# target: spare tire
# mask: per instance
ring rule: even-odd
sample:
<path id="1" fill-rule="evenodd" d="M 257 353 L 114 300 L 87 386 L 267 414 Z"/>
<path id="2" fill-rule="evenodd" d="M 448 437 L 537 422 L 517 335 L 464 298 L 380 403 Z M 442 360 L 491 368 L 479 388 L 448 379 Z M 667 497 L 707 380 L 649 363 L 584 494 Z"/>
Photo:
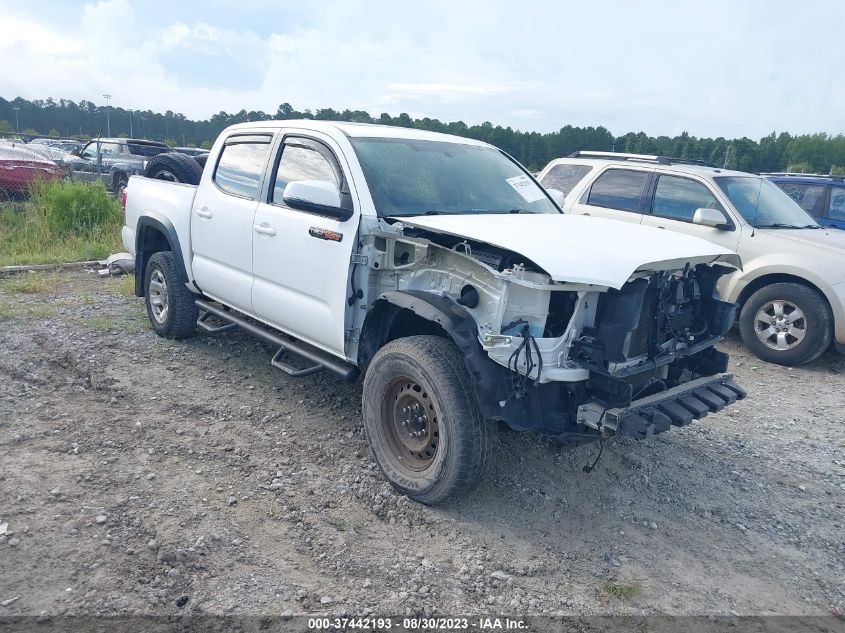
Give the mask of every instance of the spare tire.
<path id="1" fill-rule="evenodd" d="M 203 169 L 205 168 L 206 164 L 209 154 L 208 153 L 197 156 L 195 156 L 194 159 Z"/>
<path id="2" fill-rule="evenodd" d="M 165 152 L 152 157 L 148 162 L 143 175 L 148 178 L 166 180 L 185 184 L 198 185 L 202 175 L 202 169 L 192 157 L 176 152 Z"/>

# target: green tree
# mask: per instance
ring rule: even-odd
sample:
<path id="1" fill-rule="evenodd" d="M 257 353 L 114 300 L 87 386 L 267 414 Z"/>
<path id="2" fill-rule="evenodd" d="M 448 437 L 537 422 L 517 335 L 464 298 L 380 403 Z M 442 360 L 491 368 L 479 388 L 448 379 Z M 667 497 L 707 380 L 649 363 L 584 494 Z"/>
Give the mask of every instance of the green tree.
<path id="1" fill-rule="evenodd" d="M 0 120 L 0 133 L 10 133 L 14 131 L 13 127 L 9 121 L 5 120 Z"/>
<path id="2" fill-rule="evenodd" d="M 55 129 L 50 129 L 47 136 L 57 138 L 61 136 L 59 131 Z"/>

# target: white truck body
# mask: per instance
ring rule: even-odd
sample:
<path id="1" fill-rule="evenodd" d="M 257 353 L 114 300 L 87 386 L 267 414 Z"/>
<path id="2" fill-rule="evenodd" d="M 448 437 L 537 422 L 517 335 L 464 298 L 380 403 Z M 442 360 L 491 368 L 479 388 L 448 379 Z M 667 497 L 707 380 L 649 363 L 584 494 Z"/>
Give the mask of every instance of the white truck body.
<path id="1" fill-rule="evenodd" d="M 197 298 L 205 319 L 210 313 L 257 333 L 244 316 L 311 346 L 334 361 L 367 372 L 367 381 L 393 340 L 434 336 L 452 341 L 463 355 L 481 417 L 505 420 L 513 429 L 540 431 L 567 443 L 619 433 L 640 437 L 688 423 L 745 395 L 725 372 L 727 357 L 712 347 L 733 320 L 733 308 L 714 293 L 717 278 L 741 264 L 735 252 L 716 244 L 655 229 L 563 215 L 553 198 L 520 165 L 492 146 L 469 139 L 403 128 L 315 121 L 280 121 L 233 125 L 215 141 L 198 187 L 133 177 L 127 187 L 123 241 L 136 260 L 136 294 L 147 296 L 151 321 L 159 334 L 174 336 L 166 305 L 178 299 L 182 316 L 190 314 L 184 294 L 165 289 L 175 278 Z M 396 409 L 402 425 L 421 423 L 424 400 Z M 373 444 L 378 462 L 393 484 L 413 492 L 415 476 L 392 476 Z M 150 258 L 160 252 L 173 253 L 151 273 Z M 432 456 L 403 446 L 427 465 Z M 368 405 L 365 387 L 365 426 L 376 405 Z M 411 431 L 412 443 L 428 429 Z M 639 409 L 637 395 L 651 396 Z"/>

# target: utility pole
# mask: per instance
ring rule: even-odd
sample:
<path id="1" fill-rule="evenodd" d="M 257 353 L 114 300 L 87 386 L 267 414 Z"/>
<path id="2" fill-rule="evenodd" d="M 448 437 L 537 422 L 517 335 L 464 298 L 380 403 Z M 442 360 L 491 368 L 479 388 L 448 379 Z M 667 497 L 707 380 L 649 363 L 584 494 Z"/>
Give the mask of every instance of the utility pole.
<path id="1" fill-rule="evenodd" d="M 130 138 L 134 138 L 133 133 L 133 113 L 132 109 L 129 109 L 129 125 L 130 129 L 129 134 Z"/>
<path id="2" fill-rule="evenodd" d="M 14 107 L 16 124 L 16 133 L 20 133 L 19 117 L 18 116 L 19 107 Z"/>
<path id="3" fill-rule="evenodd" d="M 109 94 L 104 94 L 102 95 L 106 102 L 107 124 L 107 136 L 111 138 L 110 127 L 110 113 L 109 115 L 110 101 L 113 95 Z"/>
<path id="4" fill-rule="evenodd" d="M 730 151 L 732 147 L 732 143 L 727 146 L 726 151 L 723 167 L 725 170 L 727 167 L 730 154 Z"/>

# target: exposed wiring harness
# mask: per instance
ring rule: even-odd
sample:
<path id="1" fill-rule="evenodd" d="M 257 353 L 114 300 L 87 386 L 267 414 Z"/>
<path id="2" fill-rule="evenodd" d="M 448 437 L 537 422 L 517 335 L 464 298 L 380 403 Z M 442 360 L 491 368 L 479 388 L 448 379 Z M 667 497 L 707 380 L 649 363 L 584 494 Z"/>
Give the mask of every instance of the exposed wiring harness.
<path id="1" fill-rule="evenodd" d="M 511 378 L 512 398 L 519 399 L 525 396 L 533 370 L 537 367 L 537 376 L 534 380 L 535 387 L 539 383 L 543 368 L 542 356 L 535 338 L 531 334 L 528 322 L 521 321 L 522 325 L 522 340 L 520 344 L 508 359 L 507 368 L 512 371 Z M 524 356 L 525 373 L 519 373 L 520 354 Z M 513 322 L 501 331 L 517 326 L 521 322 Z M 536 353 L 536 363 L 534 358 Z"/>

